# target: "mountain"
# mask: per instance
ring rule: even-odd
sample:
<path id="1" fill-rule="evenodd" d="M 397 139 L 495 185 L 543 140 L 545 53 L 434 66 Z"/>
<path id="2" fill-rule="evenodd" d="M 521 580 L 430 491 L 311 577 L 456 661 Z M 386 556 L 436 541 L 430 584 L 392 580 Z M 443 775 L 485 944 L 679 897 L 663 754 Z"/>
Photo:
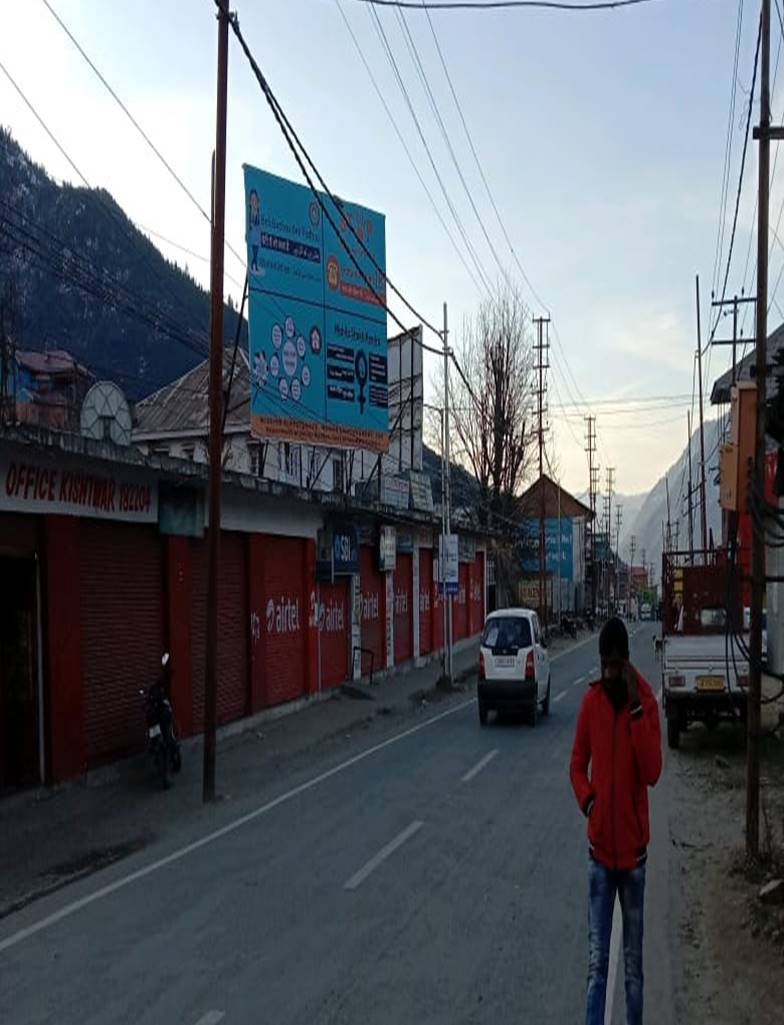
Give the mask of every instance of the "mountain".
<path id="1" fill-rule="evenodd" d="M 654 563 L 654 577 L 658 579 L 661 572 L 662 538 L 662 523 L 667 523 L 667 484 L 669 485 L 670 505 L 674 544 L 677 524 L 679 549 L 688 549 L 688 458 L 689 446 L 685 446 L 682 454 L 653 487 L 645 498 L 639 511 L 629 526 L 625 544 L 621 542 L 621 556 L 628 559 L 628 539 L 635 535 L 635 564 L 641 564 L 643 549 L 647 563 Z M 705 423 L 706 481 L 706 504 L 708 532 L 712 531 L 715 542 L 721 540 L 721 513 L 717 480 L 718 448 L 720 440 L 720 425 L 717 419 Z M 690 439 L 693 480 L 695 489 L 699 481 L 699 461 L 700 455 L 699 430 Z M 693 503 L 694 543 L 696 548 L 701 545 L 701 525 L 699 503 L 699 494 L 695 493 Z"/>
<path id="2" fill-rule="evenodd" d="M 132 399 L 142 397 L 192 368 L 206 356 L 209 325 L 209 296 L 183 269 L 167 260 L 129 219 L 107 191 L 58 184 L 26 155 L 7 130 L 0 127 L 0 296 L 6 296 L 7 318 L 18 349 L 65 348 L 97 374 L 115 379 Z M 233 343 L 238 313 L 226 307 L 224 322 L 225 337 Z"/>

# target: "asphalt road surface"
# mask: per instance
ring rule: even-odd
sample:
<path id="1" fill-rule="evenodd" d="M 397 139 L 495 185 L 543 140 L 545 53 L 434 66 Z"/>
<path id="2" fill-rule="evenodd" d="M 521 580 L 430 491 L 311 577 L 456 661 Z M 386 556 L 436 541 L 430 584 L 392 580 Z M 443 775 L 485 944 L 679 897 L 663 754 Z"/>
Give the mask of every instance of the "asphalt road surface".
<path id="1" fill-rule="evenodd" d="M 598 663 L 596 634 L 586 642 L 553 660 L 551 714 L 533 729 L 517 721 L 479 726 L 475 703 L 465 697 L 376 737 L 371 734 L 342 754 L 316 751 L 306 772 L 272 780 L 262 802 L 224 807 L 219 818 L 191 825 L 189 831 L 36 903 L 0 923 L 0 1019 L 2 1023 L 224 1025 L 407 1025 L 463 1023 L 565 1025 L 583 1020 L 587 953 L 585 825 L 574 804 L 567 772 L 574 723 L 582 694 Z M 649 872 L 646 956 L 649 1020 L 671 1022 L 668 844 L 656 840 L 665 830 L 666 778 L 654 801 L 654 840 Z M 657 691 L 659 683 L 651 642 L 654 624 L 640 624 L 633 639 L 633 658 Z M 622 975 L 614 955 L 613 1024 L 623 1021 Z"/>

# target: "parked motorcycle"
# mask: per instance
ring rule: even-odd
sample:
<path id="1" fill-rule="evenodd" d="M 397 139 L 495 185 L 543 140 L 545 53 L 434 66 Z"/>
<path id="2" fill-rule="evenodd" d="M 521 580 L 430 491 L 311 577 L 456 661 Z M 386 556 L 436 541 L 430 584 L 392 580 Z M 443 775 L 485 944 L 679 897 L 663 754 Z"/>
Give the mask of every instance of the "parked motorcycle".
<path id="1" fill-rule="evenodd" d="M 168 695 L 168 684 L 170 665 L 170 657 L 168 652 L 163 655 L 161 663 L 162 671 L 160 677 L 147 691 L 141 690 L 140 694 L 145 698 L 148 747 L 156 773 L 163 789 L 167 789 L 170 784 L 170 773 L 178 773 L 181 768 L 181 755 L 179 742 L 176 733 L 173 708 Z"/>

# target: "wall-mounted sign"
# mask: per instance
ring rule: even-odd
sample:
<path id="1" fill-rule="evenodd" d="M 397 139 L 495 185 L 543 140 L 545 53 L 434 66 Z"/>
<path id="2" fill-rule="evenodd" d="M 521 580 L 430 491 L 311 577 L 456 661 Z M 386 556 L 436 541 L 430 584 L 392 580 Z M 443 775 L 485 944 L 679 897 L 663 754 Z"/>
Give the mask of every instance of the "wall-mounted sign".
<path id="1" fill-rule="evenodd" d="M 438 586 L 441 593 L 456 595 L 459 590 L 459 548 L 458 535 L 453 534 L 439 536 L 439 579 Z"/>
<path id="2" fill-rule="evenodd" d="M 410 493 L 410 486 L 408 481 L 397 477 L 393 477 L 386 475 L 382 475 L 381 482 L 381 504 L 405 510 L 409 509 Z"/>
<path id="3" fill-rule="evenodd" d="M 350 576 L 359 572 L 359 540 L 356 526 L 349 524 L 340 524 L 333 527 L 332 538 L 332 547 L 334 571 L 335 576 Z"/>
<path id="4" fill-rule="evenodd" d="M 382 526 L 379 530 L 378 565 L 381 572 L 393 571 L 396 567 L 396 531 L 394 527 L 390 526 Z"/>
<path id="5" fill-rule="evenodd" d="M 158 519 L 158 493 L 156 481 L 138 479 L 123 467 L 116 465 L 107 470 L 96 470 L 56 459 L 44 460 L 26 454 L 16 459 L 0 452 L 0 510 L 82 516 L 142 523 L 156 523 Z"/>

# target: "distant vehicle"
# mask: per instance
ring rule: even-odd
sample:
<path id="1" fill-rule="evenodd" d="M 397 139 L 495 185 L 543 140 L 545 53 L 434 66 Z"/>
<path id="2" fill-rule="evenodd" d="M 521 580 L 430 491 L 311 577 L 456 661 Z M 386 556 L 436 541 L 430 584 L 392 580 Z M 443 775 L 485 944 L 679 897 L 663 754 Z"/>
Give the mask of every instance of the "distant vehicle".
<path id="1" fill-rule="evenodd" d="M 652 610 L 650 602 L 643 602 L 640 607 L 640 621 L 648 621 L 652 619 Z"/>
<path id="2" fill-rule="evenodd" d="M 696 720 L 712 728 L 725 718 L 745 722 L 749 669 L 746 653 L 750 637 L 745 630 L 739 602 L 728 604 L 727 566 L 713 553 L 698 554 L 696 565 L 675 566 L 669 556 L 664 557 L 662 617 L 662 646 L 663 702 L 667 723 L 668 746 L 673 749 L 679 748 L 681 734 Z M 678 583 L 678 596 L 675 589 L 676 578 Z"/>
<path id="3" fill-rule="evenodd" d="M 547 645 L 536 612 L 523 608 L 508 608 L 491 613 L 486 620 L 480 644 L 479 663 L 478 706 L 480 723 L 486 726 L 489 710 L 517 709 L 526 711 L 530 725 L 535 726 L 540 712 L 547 716 L 550 705 L 550 663 Z"/>

